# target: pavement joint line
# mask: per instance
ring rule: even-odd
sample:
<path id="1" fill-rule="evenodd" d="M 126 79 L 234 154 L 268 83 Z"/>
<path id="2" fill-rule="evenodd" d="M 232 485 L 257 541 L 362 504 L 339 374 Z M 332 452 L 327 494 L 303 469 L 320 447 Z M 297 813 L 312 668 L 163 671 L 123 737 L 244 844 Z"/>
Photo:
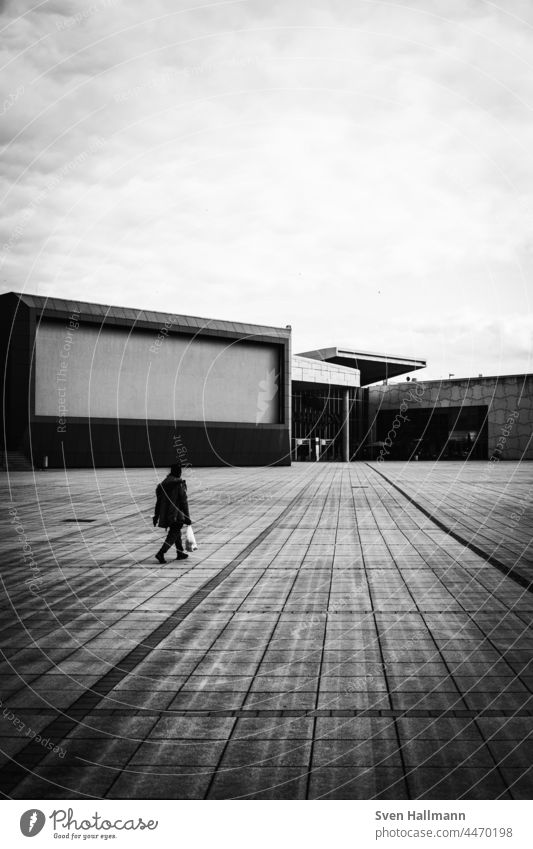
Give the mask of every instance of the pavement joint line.
<path id="1" fill-rule="evenodd" d="M 474 543 L 451 529 L 444 523 L 435 517 L 434 513 L 428 510 L 397 484 L 389 479 L 387 476 L 368 463 L 365 463 L 368 467 L 382 478 L 436 525 L 438 528 L 490 564 L 527 591 L 533 594 L 533 581 L 529 580 L 510 566 L 506 565 L 493 555 L 489 554 Z"/>
<path id="2" fill-rule="evenodd" d="M 381 719 L 399 718 L 454 719 L 507 719 L 511 717 L 533 717 L 533 710 L 529 708 L 515 709 L 497 709 L 483 708 L 475 710 L 448 708 L 308 708 L 241 708 L 214 710 L 202 710 L 198 708 L 159 711 L 147 709 L 120 711 L 116 714 L 111 710 L 97 710 L 91 716 L 119 716 L 125 719 L 137 718 L 143 716 L 152 716 L 168 719 L 175 717 L 185 718 L 193 716 L 206 717 L 213 719 L 242 717 L 248 719 L 259 719 L 301 717 L 311 718 L 316 717 L 375 717 Z M 71 724 L 66 720 L 64 726 L 65 731 Z M 82 720 L 86 714 L 74 717 Z"/>
<path id="3" fill-rule="evenodd" d="M 48 724 L 40 733 L 57 745 L 74 729 L 80 720 L 97 709 L 96 707 L 117 684 L 116 672 L 120 673 L 120 681 L 129 674 L 215 589 L 256 549 L 290 512 L 308 488 L 307 480 L 277 517 L 245 547 L 239 554 L 195 592 L 187 601 L 175 610 L 107 673 L 96 682 L 70 706 Z M 0 775 L 4 774 L 6 779 L 2 781 L 2 792 L 6 795 L 25 779 L 49 753 L 36 740 L 32 740 L 16 755 L 17 761 L 13 759 L 9 765 L 0 768 Z M 70 716 L 72 711 L 78 712 L 75 718 Z"/>
<path id="4" fill-rule="evenodd" d="M 196 716 L 213 718 L 222 717 L 237 717 L 242 716 L 248 718 L 290 717 L 294 716 L 309 717 L 321 716 L 332 717 L 358 717 L 371 716 L 381 718 L 399 717 L 460 718 L 484 718 L 533 717 L 533 709 L 528 708 L 516 709 L 495 709 L 485 708 L 477 709 L 433 708 L 359 708 L 265 709 L 249 708 L 232 709 L 215 709 L 183 708 L 159 710 L 155 709 L 97 709 L 91 716 L 119 716 L 126 719 L 144 716 L 155 716 L 164 718 Z M 74 715 L 75 720 L 83 719 L 87 714 Z M 65 728 L 71 724 L 69 719 L 63 719 Z"/>
<path id="5" fill-rule="evenodd" d="M 311 767 L 313 762 L 314 756 L 316 733 L 316 719 L 320 697 L 320 684 L 324 667 L 324 656 L 326 641 L 325 638 L 322 646 L 319 663 L 318 674 L 318 684 L 315 697 L 315 708 L 310 715 L 316 717 L 313 721 L 313 731 L 309 753 L 309 770 L 306 782 L 306 798 L 309 798 L 311 786 Z M 326 578 L 327 589 L 328 595 L 326 603 L 326 610 L 330 607 L 334 572 L 333 563 L 329 571 L 329 577 Z M 339 518 L 341 506 L 341 498 L 339 494 L 337 510 L 337 515 L 334 542 L 335 547 L 338 535 Z M 334 478 L 332 478 L 332 482 L 328 490 L 317 525 L 318 526 L 326 508 L 327 502 L 333 487 Z M 342 493 L 342 485 L 344 477 L 344 470 L 342 469 L 340 477 L 340 490 Z M 326 635 L 327 625 L 324 625 L 324 636 Z M 312 539 L 314 539 L 314 533 Z"/>

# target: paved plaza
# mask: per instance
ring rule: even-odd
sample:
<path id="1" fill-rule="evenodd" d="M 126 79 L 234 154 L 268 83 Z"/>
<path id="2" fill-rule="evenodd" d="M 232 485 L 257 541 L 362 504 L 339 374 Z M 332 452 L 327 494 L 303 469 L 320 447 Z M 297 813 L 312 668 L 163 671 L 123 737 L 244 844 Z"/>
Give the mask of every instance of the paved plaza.
<path id="1" fill-rule="evenodd" d="M 289 468 L 192 469 L 187 475 L 192 518 L 200 548 L 185 561 L 171 560 L 163 568 L 153 560 L 164 533 L 152 527 L 153 493 L 164 469 L 25 472 L 2 476 L 2 589 L 0 709 L 1 788 L 5 796 L 17 798 L 338 799 L 533 798 L 531 730 L 533 726 L 532 609 L 533 466 L 527 463 L 296 464 Z"/>

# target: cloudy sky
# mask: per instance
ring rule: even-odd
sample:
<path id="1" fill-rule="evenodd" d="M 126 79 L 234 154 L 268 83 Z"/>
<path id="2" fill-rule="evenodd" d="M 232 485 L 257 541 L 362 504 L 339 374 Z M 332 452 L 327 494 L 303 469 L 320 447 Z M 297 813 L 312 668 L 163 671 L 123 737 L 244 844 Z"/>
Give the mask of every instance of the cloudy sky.
<path id="1" fill-rule="evenodd" d="M 2 94 L 0 100 L 1 187 L 0 291 L 16 290 L 220 318 L 293 326 L 294 351 L 336 344 L 428 358 L 428 377 L 532 371 L 533 171 L 533 4 L 528 0 L 409 0 L 232 0 L 228 2 L 88 0 L 10 1 L 1 3 Z"/>

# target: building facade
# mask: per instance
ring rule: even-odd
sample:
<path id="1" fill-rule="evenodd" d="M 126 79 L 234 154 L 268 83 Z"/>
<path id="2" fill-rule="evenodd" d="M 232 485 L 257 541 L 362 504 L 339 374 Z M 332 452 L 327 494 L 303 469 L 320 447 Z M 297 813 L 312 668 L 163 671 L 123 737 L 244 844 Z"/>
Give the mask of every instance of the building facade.
<path id="1" fill-rule="evenodd" d="M 233 465 L 288 465 L 292 462 L 372 460 L 532 459 L 533 374 L 441 381 L 420 381 L 411 375 L 427 365 L 424 359 L 363 352 L 347 347 L 322 348 L 291 356 L 291 327 L 268 327 L 10 293 L 1 296 L 3 435 L 4 465 L 15 469 L 20 462 L 34 467 L 165 466 L 177 459 L 194 466 Z M 405 374 L 405 382 L 388 382 Z"/>
<path id="2" fill-rule="evenodd" d="M 360 374 L 359 370 L 319 361 L 303 356 L 294 355 L 292 359 L 292 460 L 297 461 L 328 461 L 336 460 L 347 461 L 352 454 L 360 429 L 361 415 Z"/>
<path id="3" fill-rule="evenodd" d="M 362 459 L 369 432 L 368 425 L 368 395 L 365 387 L 377 380 L 382 380 L 425 367 L 425 360 L 363 352 L 353 348 L 331 347 L 306 352 L 292 357 L 292 460 L 337 460 L 346 461 Z"/>
<path id="4" fill-rule="evenodd" d="M 533 459 L 533 374 L 520 374 L 434 381 L 412 381 L 386 385 L 372 386 L 368 388 L 368 430 L 369 434 L 367 456 L 374 459 L 399 460 L 529 460 Z"/>
<path id="5" fill-rule="evenodd" d="M 165 465 L 178 459 L 196 466 L 290 464 L 290 329 L 250 325 L 11 293 L 1 296 L 3 362 L 4 451 L 22 455 L 35 466 L 68 467 Z"/>

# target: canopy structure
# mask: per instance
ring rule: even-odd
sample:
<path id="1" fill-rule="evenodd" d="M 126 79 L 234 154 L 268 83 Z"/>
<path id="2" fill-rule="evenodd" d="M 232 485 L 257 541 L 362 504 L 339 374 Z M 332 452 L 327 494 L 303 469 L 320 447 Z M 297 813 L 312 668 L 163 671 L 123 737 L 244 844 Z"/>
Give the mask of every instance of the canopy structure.
<path id="1" fill-rule="evenodd" d="M 360 371 L 360 385 L 365 386 L 394 377 L 421 369 L 427 366 L 426 360 L 418 358 L 395 356 L 375 353 L 363 352 L 353 348 L 339 347 L 330 347 L 300 353 L 298 356 L 305 357 L 356 369 Z"/>

